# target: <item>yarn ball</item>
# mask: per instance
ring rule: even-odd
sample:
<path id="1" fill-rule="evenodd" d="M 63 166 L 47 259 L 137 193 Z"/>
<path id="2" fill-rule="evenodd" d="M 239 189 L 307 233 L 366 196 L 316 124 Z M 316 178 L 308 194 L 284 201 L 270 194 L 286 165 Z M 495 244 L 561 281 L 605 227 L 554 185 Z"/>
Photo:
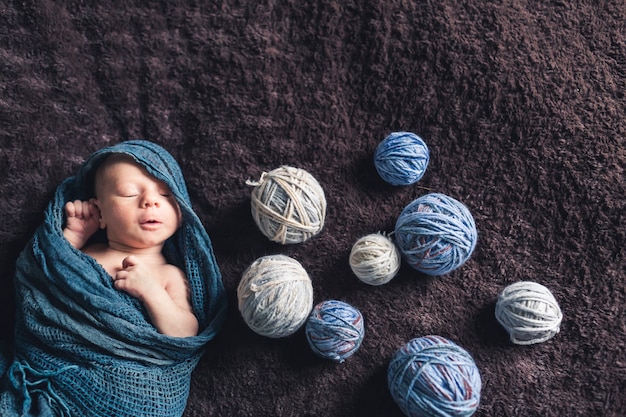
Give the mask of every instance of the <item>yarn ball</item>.
<path id="1" fill-rule="evenodd" d="M 302 243 L 320 232 L 324 224 L 326 212 L 326 201 L 324 191 L 316 179 L 309 173 L 303 169 L 286 166 L 282 166 L 274 170 L 263 174 L 258 182 L 247 182 L 255 187 L 252 192 L 251 201 L 251 210 L 253 219 L 262 233 L 272 241 L 283 244 L 289 244 Z"/>
<path id="2" fill-rule="evenodd" d="M 512 342 L 519 345 L 528 345 L 543 342 L 549 340 L 559 332 L 562 319 L 562 313 L 556 299 L 547 287 L 537 283 L 528 281 L 522 281 L 507 286 L 500 294 L 496 303 L 495 314 L 497 320 L 506 330 L 509 334 Z"/>
<path id="3" fill-rule="evenodd" d="M 376 169 L 383 180 L 395 186 L 410 185 L 420 180 L 426 172 L 430 157 L 428 148 L 426 144 L 420 137 L 413 133 L 409 132 L 393 132 L 380 143 L 375 150 L 374 161 Z"/>
<path id="4" fill-rule="evenodd" d="M 443 275 L 451 272 L 461 266 L 471 255 L 476 245 L 477 239 L 477 232 L 474 220 L 466 206 L 451 197 L 437 193 L 432 193 L 421 196 L 406 206 L 397 220 L 395 228 L 395 240 L 405 260 L 415 269 L 426 274 L 434 276 Z"/>
<path id="5" fill-rule="evenodd" d="M 298 261 L 285 255 L 268 255 L 255 260 L 244 272 L 237 289 L 238 306 L 244 320 L 249 327 L 258 334 L 272 338 L 280 338 L 294 334 L 305 322 L 313 306 L 313 295 L 312 282 L 306 271 Z"/>
<path id="6" fill-rule="evenodd" d="M 315 306 L 307 322 L 305 330 L 307 339 L 312 350 L 318 355 L 324 358 L 333 360 L 341 363 L 354 354 L 359 348 L 364 337 L 364 319 L 359 310 L 347 303 L 335 300 L 328 300 L 320 303 Z"/>
<path id="7" fill-rule="evenodd" d="M 475 412 L 479 404 L 482 383 L 478 368 L 468 352 L 446 338 L 431 335 L 412 340 L 396 352 L 388 367 L 388 387 L 393 398 L 405 415 L 410 417 L 455 416 L 459 417 L 470 416 Z"/>
<path id="8" fill-rule="evenodd" d="M 401 265 L 401 255 L 394 243 L 388 237 L 378 234 L 371 234 L 361 237 L 353 246 L 349 258 L 349 264 L 354 274 L 363 282 L 374 286 L 385 284 L 395 277 L 399 270 Z"/>

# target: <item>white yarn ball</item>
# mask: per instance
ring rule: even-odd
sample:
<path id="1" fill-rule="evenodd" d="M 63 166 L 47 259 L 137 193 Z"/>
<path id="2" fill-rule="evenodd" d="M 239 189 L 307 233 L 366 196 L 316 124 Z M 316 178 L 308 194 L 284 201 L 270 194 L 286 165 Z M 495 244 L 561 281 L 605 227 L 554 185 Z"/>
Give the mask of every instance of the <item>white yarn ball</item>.
<path id="1" fill-rule="evenodd" d="M 522 281 L 507 286 L 500 294 L 497 301 L 495 311 L 496 319 L 508 332 L 513 343 L 520 345 L 528 345 L 543 342 L 553 337 L 559 332 L 562 319 L 562 313 L 555 298 L 548 288 L 538 283 L 527 281 Z"/>
<path id="2" fill-rule="evenodd" d="M 326 210 L 326 201 L 323 189 L 314 177 L 303 169 L 286 166 L 281 167 L 263 174 L 258 182 L 247 182 L 255 187 L 251 197 L 251 211 L 255 222 L 263 234 L 272 241 L 284 244 L 302 243 L 320 232 L 324 225 Z"/>
<path id="3" fill-rule="evenodd" d="M 298 261 L 285 255 L 272 255 L 262 257 L 253 262 L 245 271 L 237 288 L 238 306 L 244 320 L 249 327 L 258 334 L 272 338 L 280 338 L 293 334 L 304 324 L 313 307 L 313 295 L 312 282 L 306 271 Z"/>
<path id="4" fill-rule="evenodd" d="M 381 234 L 370 234 L 360 238 L 353 246 L 350 254 L 349 261 L 350 266 L 354 274 L 363 282 L 374 286 L 385 284 L 395 277 L 399 270 L 401 265 L 401 255 L 394 243 L 387 237 Z"/>

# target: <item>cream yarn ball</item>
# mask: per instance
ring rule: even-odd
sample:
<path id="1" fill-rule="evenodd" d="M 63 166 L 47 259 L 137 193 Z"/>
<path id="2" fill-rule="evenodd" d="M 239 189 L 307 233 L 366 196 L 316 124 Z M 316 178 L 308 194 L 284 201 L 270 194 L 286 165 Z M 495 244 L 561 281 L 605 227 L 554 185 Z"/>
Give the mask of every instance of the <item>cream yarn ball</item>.
<path id="1" fill-rule="evenodd" d="M 401 256 L 399 251 L 391 239 L 386 236 L 379 233 L 362 236 L 353 246 L 349 258 L 349 264 L 354 274 L 363 282 L 375 286 L 387 283 L 397 275 L 401 265 Z"/>
<path id="2" fill-rule="evenodd" d="M 512 342 L 519 345 L 528 345 L 543 342 L 555 336 L 559 331 L 563 315 L 557 301 L 549 289 L 542 285 L 531 281 L 520 281 L 506 287 L 500 294 L 496 303 L 495 312 L 496 319 L 506 330 L 509 334 Z"/>
<path id="3" fill-rule="evenodd" d="M 281 167 L 263 174 L 258 182 L 247 181 L 248 185 L 255 186 L 251 198 L 251 211 L 255 222 L 263 234 L 272 241 L 283 244 L 290 244 L 301 243 L 314 236 L 320 232 L 324 225 L 326 210 L 326 201 L 323 189 L 315 178 L 305 170 L 288 166 Z"/>
<path id="4" fill-rule="evenodd" d="M 312 282 L 306 271 L 298 261 L 285 255 L 272 255 L 258 258 L 245 271 L 237 288 L 238 306 L 244 320 L 249 327 L 258 334 L 272 338 L 281 338 L 295 333 L 306 321 L 313 307 L 313 295 Z"/>

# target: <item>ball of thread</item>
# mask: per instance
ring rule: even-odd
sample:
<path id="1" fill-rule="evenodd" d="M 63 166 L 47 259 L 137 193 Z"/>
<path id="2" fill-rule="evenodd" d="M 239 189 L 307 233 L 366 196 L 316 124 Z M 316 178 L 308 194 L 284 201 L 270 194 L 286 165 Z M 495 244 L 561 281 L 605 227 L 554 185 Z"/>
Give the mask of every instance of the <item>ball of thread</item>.
<path id="1" fill-rule="evenodd" d="M 286 166 L 282 166 L 274 170 L 263 174 L 258 182 L 246 182 L 255 187 L 252 192 L 251 201 L 251 210 L 253 219 L 260 230 L 266 237 L 272 241 L 283 244 L 290 244 L 301 243 L 318 234 L 323 229 L 326 212 L 326 201 L 324 191 L 316 179 L 309 173 L 303 169 Z"/>
<path id="2" fill-rule="evenodd" d="M 360 347 L 364 336 L 364 320 L 360 311 L 349 304 L 339 300 L 328 300 L 320 303 L 315 306 L 306 324 L 305 333 L 311 349 L 320 357 L 333 360 L 341 363 L 354 354 Z"/>
<path id="3" fill-rule="evenodd" d="M 514 344 L 527 345 L 544 342 L 552 338 L 559 332 L 562 319 L 562 313 L 557 301 L 548 288 L 535 282 L 527 281 L 520 281 L 507 286 L 500 294 L 496 303 L 495 314 L 497 321 L 505 328 Z"/>
<path id="4" fill-rule="evenodd" d="M 469 259 L 476 245 L 477 239 L 477 232 L 474 220 L 466 206 L 451 197 L 437 193 L 432 193 L 421 196 L 409 204 L 401 213 L 396 223 L 394 237 L 397 245 L 403 257 L 411 267 L 419 271 L 432 276 L 444 275 L 453 271 L 459 267 Z"/>
<path id="5" fill-rule="evenodd" d="M 306 321 L 311 311 L 313 304 L 313 295 L 312 282 L 306 271 L 298 261 L 285 255 L 270 255 L 256 259 L 244 272 L 237 289 L 238 307 L 246 324 L 258 334 L 272 338 L 281 338 L 295 333 Z"/>
<path id="6" fill-rule="evenodd" d="M 482 384 L 478 368 L 468 352 L 446 338 L 431 335 L 413 339 L 395 353 L 388 367 L 388 387 L 393 398 L 405 415 L 410 417 L 453 416 L 463 417 L 472 415 L 479 405 Z"/>
<path id="7" fill-rule="evenodd" d="M 415 183 L 421 179 L 425 173 L 428 165 L 430 156 L 428 148 L 426 144 L 420 137 L 413 133 L 409 132 L 394 132 L 381 141 L 375 150 L 374 161 L 376 169 L 382 179 L 390 184 L 395 186 L 410 185 Z"/>
<path id="8" fill-rule="evenodd" d="M 387 283 L 397 275 L 401 265 L 401 255 L 397 248 L 390 238 L 378 233 L 364 236 L 357 240 L 353 246 L 349 258 L 349 264 L 353 272 L 362 282 L 375 286 Z"/>

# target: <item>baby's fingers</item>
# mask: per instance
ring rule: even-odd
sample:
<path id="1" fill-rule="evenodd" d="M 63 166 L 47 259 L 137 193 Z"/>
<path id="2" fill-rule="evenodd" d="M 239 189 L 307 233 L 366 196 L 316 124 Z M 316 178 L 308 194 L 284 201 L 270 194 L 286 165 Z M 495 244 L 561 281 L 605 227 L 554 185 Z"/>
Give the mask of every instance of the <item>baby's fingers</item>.
<path id="1" fill-rule="evenodd" d="M 122 281 L 125 280 L 128 276 L 128 271 L 123 270 L 119 270 L 114 277 L 112 277 L 113 280 L 116 284 L 118 281 Z"/>
<path id="2" fill-rule="evenodd" d="M 65 205 L 65 210 L 67 217 L 75 217 L 76 215 L 76 207 L 75 202 L 68 201 Z"/>
<path id="3" fill-rule="evenodd" d="M 89 202 L 78 200 L 74 200 L 76 201 L 66 203 L 65 207 L 68 217 L 75 217 L 81 219 L 87 219 L 91 217 L 90 213 L 91 207 L 90 209 L 91 204 Z"/>
<path id="4" fill-rule="evenodd" d="M 76 200 L 73 202 L 68 202 L 66 205 L 66 211 L 68 211 L 68 217 L 74 217 L 85 220 L 90 220 L 93 218 L 99 218 L 99 211 L 97 206 L 90 201 L 86 201 Z"/>
<path id="5" fill-rule="evenodd" d="M 135 266 L 139 264 L 139 260 L 136 256 L 132 255 L 129 255 L 123 259 L 122 264 L 123 269 L 126 270 Z"/>
<path id="6" fill-rule="evenodd" d="M 100 216 L 100 212 L 97 206 L 90 201 L 88 202 L 84 202 L 83 204 L 84 210 L 83 215 L 85 219 L 89 220 L 94 219 L 98 219 Z"/>
<path id="7" fill-rule="evenodd" d="M 118 290 L 126 291 L 127 284 L 126 275 L 122 274 L 121 276 L 119 272 L 118 272 L 114 278 L 113 276 L 113 286 Z"/>
<path id="8" fill-rule="evenodd" d="M 76 209 L 76 217 L 83 219 L 84 219 L 88 218 L 89 212 L 88 204 L 85 202 L 80 201 L 76 201 L 75 203 Z"/>

